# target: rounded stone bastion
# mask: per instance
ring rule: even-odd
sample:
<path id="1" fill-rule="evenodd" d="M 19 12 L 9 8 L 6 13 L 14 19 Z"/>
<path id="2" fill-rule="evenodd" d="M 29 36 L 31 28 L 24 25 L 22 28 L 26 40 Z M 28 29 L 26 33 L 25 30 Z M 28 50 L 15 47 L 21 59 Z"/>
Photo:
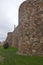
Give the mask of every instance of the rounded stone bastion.
<path id="1" fill-rule="evenodd" d="M 34 55 L 43 55 L 43 0 L 27 0 L 25 1 L 20 5 L 19 10 L 19 19 L 20 31 L 19 34 L 20 32 L 19 39 L 19 53 L 23 54 Z"/>

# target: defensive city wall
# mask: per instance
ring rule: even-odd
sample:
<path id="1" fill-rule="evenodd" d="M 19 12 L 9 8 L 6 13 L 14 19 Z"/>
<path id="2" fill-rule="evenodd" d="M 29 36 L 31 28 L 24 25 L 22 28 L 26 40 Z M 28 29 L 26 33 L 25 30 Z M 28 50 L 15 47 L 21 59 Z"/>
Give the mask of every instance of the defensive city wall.
<path id="1" fill-rule="evenodd" d="M 9 32 L 7 37 L 5 41 L 9 43 L 10 45 L 18 48 L 18 53 L 22 54 L 33 55 L 43 55 L 43 0 L 28 0 L 24 1 L 20 6 L 19 9 L 19 13 L 18 18 L 19 16 L 19 22 L 18 20 L 19 24 L 18 25 L 13 32 Z"/>

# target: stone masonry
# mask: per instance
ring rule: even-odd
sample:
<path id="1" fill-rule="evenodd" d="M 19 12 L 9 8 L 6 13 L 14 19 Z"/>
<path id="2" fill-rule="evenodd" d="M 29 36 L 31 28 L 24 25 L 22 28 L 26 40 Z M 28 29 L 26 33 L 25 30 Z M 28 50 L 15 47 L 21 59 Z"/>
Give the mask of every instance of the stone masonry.
<path id="1" fill-rule="evenodd" d="M 14 30 L 13 32 L 8 32 L 7 37 L 5 41 L 5 43 L 9 43 L 10 46 L 18 48 L 18 43 L 19 39 L 18 41 L 19 37 L 19 34 L 18 36 L 19 32 L 19 26 L 17 26 Z"/>
<path id="2" fill-rule="evenodd" d="M 43 0 L 28 0 L 24 2 L 23 2 L 20 7 L 19 10 L 19 25 L 21 25 L 20 29 L 21 27 L 20 31 L 20 35 L 21 34 L 19 38 L 19 52 L 22 53 L 26 54 L 39 55 L 43 55 Z"/>
<path id="3" fill-rule="evenodd" d="M 13 32 L 12 37 L 11 40 L 12 38 L 11 44 L 12 42 L 12 46 L 14 46 L 18 48 L 18 52 L 21 54 L 35 55 L 43 55 L 43 0 L 27 0 L 25 1 L 20 5 L 19 10 L 19 23 L 17 27 L 17 29 L 16 27 L 14 31 Z"/>
<path id="4" fill-rule="evenodd" d="M 13 41 L 12 42 L 12 46 L 18 48 L 18 47 L 19 35 L 18 36 L 19 32 L 19 26 L 17 26 L 13 32 L 13 36 L 12 34 L 13 38 L 12 36 Z"/>
<path id="5" fill-rule="evenodd" d="M 12 46 L 12 38 L 13 32 L 8 32 L 7 37 L 5 41 L 5 43 L 9 43 L 10 46 Z"/>

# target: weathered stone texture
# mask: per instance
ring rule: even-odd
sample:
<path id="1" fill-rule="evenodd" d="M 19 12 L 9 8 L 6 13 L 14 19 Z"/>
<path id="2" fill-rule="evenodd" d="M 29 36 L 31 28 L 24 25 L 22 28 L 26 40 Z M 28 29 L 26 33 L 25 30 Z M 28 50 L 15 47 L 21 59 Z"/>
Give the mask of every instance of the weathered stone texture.
<path id="1" fill-rule="evenodd" d="M 7 37 L 5 41 L 5 43 L 9 43 L 10 46 L 12 46 L 12 36 L 13 32 L 8 32 Z"/>
<path id="2" fill-rule="evenodd" d="M 18 47 L 19 35 L 18 36 L 19 32 L 19 26 L 17 26 L 13 32 L 12 39 L 12 45 L 13 47 L 17 47 L 18 49 Z"/>
<path id="3" fill-rule="evenodd" d="M 22 54 L 35 55 L 43 55 L 43 0 L 28 0 L 24 1 L 20 6 L 19 9 L 19 24 L 17 28 L 15 28 L 14 32 L 13 30 L 12 39 L 12 45 L 16 47 L 18 47 L 19 51 L 18 52 Z M 8 37 L 8 39 L 9 39 L 9 38 Z"/>
<path id="4" fill-rule="evenodd" d="M 20 54 L 22 51 L 22 53 L 31 54 L 43 54 L 43 45 L 42 47 L 43 43 L 43 0 L 28 0 L 24 2 L 23 2 L 20 7 L 19 10 L 19 24 L 21 25 L 20 29 L 21 27 L 20 31 L 21 31 L 20 35 L 21 34 L 19 38 L 20 38 L 19 43 L 20 47 L 19 45 L 20 48 L 19 49 Z"/>

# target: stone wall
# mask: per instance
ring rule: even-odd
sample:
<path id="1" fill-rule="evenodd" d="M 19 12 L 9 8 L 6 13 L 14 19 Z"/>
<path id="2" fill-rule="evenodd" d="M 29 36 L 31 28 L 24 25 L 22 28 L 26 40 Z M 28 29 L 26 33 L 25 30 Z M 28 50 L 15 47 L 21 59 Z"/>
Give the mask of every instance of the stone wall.
<path id="1" fill-rule="evenodd" d="M 9 43 L 10 46 L 12 46 L 12 38 L 13 32 L 8 32 L 7 37 L 5 41 L 5 43 Z"/>
<path id="2" fill-rule="evenodd" d="M 39 54 L 43 54 L 43 0 L 28 0 L 24 2 L 23 2 L 20 7 L 19 10 L 19 25 L 21 25 L 20 30 L 20 34 L 21 34 L 19 38 L 19 51 L 20 53 L 29 54 L 34 54 L 32 55 Z"/>
<path id="3" fill-rule="evenodd" d="M 17 26 L 13 32 L 12 39 L 13 39 L 12 42 L 12 46 L 18 48 L 18 47 L 19 35 L 18 36 L 19 32 L 19 26 Z"/>
<path id="4" fill-rule="evenodd" d="M 8 32 L 7 37 L 5 41 L 6 44 L 8 42 L 10 46 L 18 48 L 18 44 L 19 38 L 19 24 L 14 30 L 13 32 Z"/>
<path id="5" fill-rule="evenodd" d="M 19 23 L 17 27 L 18 28 L 15 28 L 14 32 L 13 30 L 13 35 L 12 33 L 10 37 L 9 34 L 7 39 L 9 39 L 9 37 L 12 39 L 11 44 L 12 42 L 12 46 L 14 46 L 18 48 L 19 49 L 18 52 L 22 54 L 35 55 L 43 55 L 43 0 L 27 0 L 25 1 L 20 5 L 19 10 Z"/>

